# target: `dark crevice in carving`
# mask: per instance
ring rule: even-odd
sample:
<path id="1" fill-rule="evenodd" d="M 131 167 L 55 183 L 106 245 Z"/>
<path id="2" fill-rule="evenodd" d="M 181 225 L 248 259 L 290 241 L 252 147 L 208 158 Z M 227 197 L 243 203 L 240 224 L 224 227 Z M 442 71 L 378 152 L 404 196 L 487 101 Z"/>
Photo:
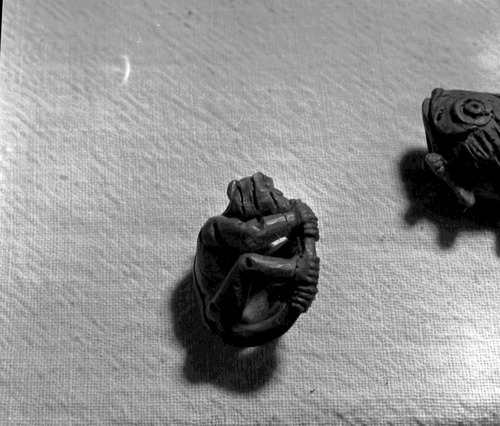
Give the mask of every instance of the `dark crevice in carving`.
<path id="1" fill-rule="evenodd" d="M 246 216 L 247 214 L 244 202 L 244 197 L 241 186 L 238 184 L 237 183 L 237 188 L 240 199 L 241 204 L 241 208 L 243 216 Z"/>
<path id="2" fill-rule="evenodd" d="M 495 137 L 496 140 L 500 140 L 500 130 L 499 125 L 500 127 L 500 121 L 497 119 L 495 119 L 496 126 L 493 127 L 494 130 L 496 134 Z"/>
<path id="3" fill-rule="evenodd" d="M 256 211 L 259 212 L 261 211 L 259 203 L 256 185 L 254 177 L 252 176 L 250 181 L 251 183 L 251 190 L 250 192 L 253 198 L 253 201 Z"/>
<path id="4" fill-rule="evenodd" d="M 220 233 L 219 227 L 218 226 L 216 222 L 213 222 L 212 226 L 213 226 L 214 233 L 214 237 L 216 241 L 219 246 L 223 246 L 225 243 Z"/>
<path id="5" fill-rule="evenodd" d="M 279 204 L 274 193 L 272 192 L 270 193 L 271 199 L 272 199 L 276 209 L 279 210 Z"/>

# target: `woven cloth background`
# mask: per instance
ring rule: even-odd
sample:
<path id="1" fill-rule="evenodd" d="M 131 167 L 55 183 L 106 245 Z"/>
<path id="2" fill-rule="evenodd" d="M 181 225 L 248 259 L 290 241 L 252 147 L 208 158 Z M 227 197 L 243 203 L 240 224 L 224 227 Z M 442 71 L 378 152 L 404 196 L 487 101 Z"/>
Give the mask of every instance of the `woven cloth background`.
<path id="1" fill-rule="evenodd" d="M 200 424 L 286 425 L 345 424 L 500 424 L 500 270 L 498 225 L 452 209 L 450 195 L 420 170 L 426 147 L 419 105 L 435 86 L 497 92 L 500 88 L 500 5 L 496 0 L 347 1 L 186 1 L 8 0 L 4 2 L 0 72 L 1 107 L 0 162 L 0 416 L 2 424 Z M 207 218 L 224 211 L 228 181 L 258 172 L 268 173 L 288 197 L 304 199 L 319 214 L 322 238 L 317 247 L 322 263 L 319 295 L 311 310 L 281 339 L 260 349 L 241 352 L 221 344 L 202 329 L 188 278 L 199 228 Z"/>

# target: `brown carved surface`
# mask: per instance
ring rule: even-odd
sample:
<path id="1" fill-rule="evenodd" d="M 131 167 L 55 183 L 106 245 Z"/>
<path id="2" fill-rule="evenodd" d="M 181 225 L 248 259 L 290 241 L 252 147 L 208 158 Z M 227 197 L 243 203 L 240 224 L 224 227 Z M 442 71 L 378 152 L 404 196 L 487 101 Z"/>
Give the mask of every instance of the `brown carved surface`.
<path id="1" fill-rule="evenodd" d="M 432 93 L 431 97 L 424 100 L 422 107 L 423 116 L 429 153 L 426 157 L 426 166 L 452 190 L 458 202 L 466 207 L 473 207 L 476 203 L 476 196 L 492 199 L 500 200 L 500 95 L 496 94 L 436 88 Z"/>
<path id="2" fill-rule="evenodd" d="M 253 176 L 231 181 L 227 190 L 229 205 L 223 213 L 207 220 L 199 233 L 193 272 L 194 289 L 197 295 L 203 320 L 208 329 L 230 344 L 247 347 L 261 345 L 280 337 L 291 327 L 300 315 L 308 310 L 316 296 L 319 273 L 319 259 L 316 255 L 315 243 L 319 238 L 318 219 L 310 207 L 300 200 L 289 199 L 275 187 L 272 179 L 258 171 Z"/>

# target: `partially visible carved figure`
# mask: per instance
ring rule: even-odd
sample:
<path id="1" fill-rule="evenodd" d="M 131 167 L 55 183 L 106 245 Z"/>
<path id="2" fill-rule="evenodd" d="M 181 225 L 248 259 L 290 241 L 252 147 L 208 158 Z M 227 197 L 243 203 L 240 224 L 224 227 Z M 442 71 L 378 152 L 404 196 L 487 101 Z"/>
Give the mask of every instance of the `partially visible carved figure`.
<path id="1" fill-rule="evenodd" d="M 299 200 L 288 200 L 273 184 L 273 180 L 261 173 L 230 183 L 227 190 L 229 205 L 222 215 L 210 218 L 199 232 L 194 270 L 194 280 L 200 306 L 206 326 L 229 343 L 239 346 L 256 346 L 277 338 L 288 330 L 299 316 L 309 308 L 316 295 L 319 272 L 319 259 L 315 253 L 315 243 L 319 238 L 318 219 L 310 208 Z"/>
<path id="2" fill-rule="evenodd" d="M 459 203 L 471 208 L 476 202 L 476 197 L 500 199 L 500 95 L 478 92 L 455 90 L 445 90 L 438 88 L 432 91 L 431 98 L 425 99 L 422 106 L 424 123 L 429 151 L 425 162 L 436 175 L 452 189 Z"/>

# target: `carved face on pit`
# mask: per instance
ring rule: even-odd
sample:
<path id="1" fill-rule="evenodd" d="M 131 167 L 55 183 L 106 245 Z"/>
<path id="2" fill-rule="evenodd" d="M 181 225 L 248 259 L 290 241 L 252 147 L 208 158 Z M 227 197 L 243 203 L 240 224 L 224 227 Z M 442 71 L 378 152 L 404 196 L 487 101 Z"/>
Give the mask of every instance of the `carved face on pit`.
<path id="1" fill-rule="evenodd" d="M 463 141 L 471 134 L 479 130 L 484 134 L 486 139 L 493 141 L 500 139 L 500 128 L 498 122 L 500 115 L 500 99 L 498 95 L 487 93 L 456 90 L 445 90 L 438 88 L 432 91 L 431 97 L 424 100 L 422 107 L 423 117 L 429 151 L 441 153 L 454 148 L 454 145 Z"/>
<path id="2" fill-rule="evenodd" d="M 274 214 L 288 212 L 291 207 L 291 203 L 287 198 L 283 196 L 283 193 L 274 187 L 273 180 L 269 177 L 259 172 L 252 176 L 230 182 L 227 191 L 230 203 L 223 215 L 231 217 L 237 217 L 243 220 L 248 220 Z"/>

